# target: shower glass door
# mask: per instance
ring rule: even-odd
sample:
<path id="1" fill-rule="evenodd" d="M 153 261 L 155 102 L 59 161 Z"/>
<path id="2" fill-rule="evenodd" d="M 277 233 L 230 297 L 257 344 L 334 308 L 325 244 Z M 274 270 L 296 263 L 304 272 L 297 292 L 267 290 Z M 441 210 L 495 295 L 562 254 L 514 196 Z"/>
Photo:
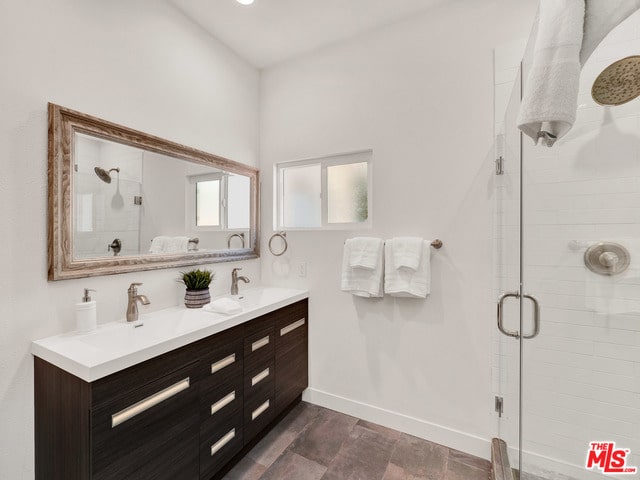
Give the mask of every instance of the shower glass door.
<path id="1" fill-rule="evenodd" d="M 498 181 L 510 186 L 509 202 L 518 202 L 518 225 L 514 229 L 511 205 L 496 212 L 497 233 L 504 237 L 495 249 L 503 255 L 504 273 L 498 268 L 497 294 L 513 291 L 521 295 L 505 300 L 505 329 L 519 332 L 518 338 L 498 334 L 497 351 L 503 353 L 498 386 L 505 399 L 505 411 L 499 425 L 499 436 L 509 444 L 511 464 L 523 479 L 567 479 L 640 478 L 633 469 L 640 466 L 640 99 L 619 107 L 600 107 L 590 98 L 591 87 L 598 74 L 613 61 L 640 52 L 640 15 L 635 14 L 608 37 L 585 66 L 581 77 L 578 118 L 570 133 L 551 148 L 535 146 L 529 137 L 522 138 L 518 161 L 505 162 L 505 177 Z M 517 80 L 505 120 L 505 156 L 517 144 L 514 111 L 519 107 Z M 522 295 L 532 294 L 540 303 L 540 328 L 536 336 L 534 303 Z M 623 251 L 629 252 L 629 266 L 620 273 L 609 275 L 624 259 Z M 531 56 L 526 53 L 522 66 L 525 87 Z M 520 184 L 515 188 L 509 176 L 510 168 Z M 587 253 L 592 269 L 584 261 Z M 511 258 L 517 250 L 517 263 Z"/>

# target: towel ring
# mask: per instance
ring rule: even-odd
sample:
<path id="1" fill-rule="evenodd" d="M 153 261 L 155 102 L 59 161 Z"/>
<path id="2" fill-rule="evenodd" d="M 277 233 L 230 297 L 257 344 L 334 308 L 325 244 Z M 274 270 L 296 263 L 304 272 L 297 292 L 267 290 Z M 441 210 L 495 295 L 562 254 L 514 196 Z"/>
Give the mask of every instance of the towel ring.
<path id="1" fill-rule="evenodd" d="M 286 237 L 286 232 L 275 232 L 271 237 L 268 244 L 269 249 L 271 253 L 275 256 L 281 256 L 287 251 L 288 247 L 288 243 Z M 277 237 L 281 238 L 284 244 L 284 247 L 281 252 L 274 252 L 272 244 L 273 240 Z"/>
<path id="2" fill-rule="evenodd" d="M 235 233 L 231 235 L 227 238 L 227 245 L 228 249 L 231 249 L 231 242 L 234 237 L 236 237 L 240 239 L 242 243 L 242 247 L 244 250 L 245 246 L 245 236 L 244 232 L 240 233 Z"/>

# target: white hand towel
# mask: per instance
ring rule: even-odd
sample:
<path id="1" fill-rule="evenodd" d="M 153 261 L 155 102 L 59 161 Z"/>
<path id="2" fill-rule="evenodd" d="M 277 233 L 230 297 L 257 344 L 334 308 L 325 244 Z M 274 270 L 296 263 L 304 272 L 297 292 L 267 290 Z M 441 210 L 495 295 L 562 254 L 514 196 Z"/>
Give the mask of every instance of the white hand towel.
<path id="1" fill-rule="evenodd" d="M 176 237 L 170 237 L 166 244 L 165 253 L 184 253 L 188 251 L 188 245 L 189 237 L 183 236 L 178 236 Z"/>
<path id="2" fill-rule="evenodd" d="M 385 259 L 384 292 L 395 297 L 402 297 L 425 298 L 430 292 L 431 280 L 430 251 L 430 242 L 422 241 L 422 251 L 420 263 L 416 271 L 404 268 L 396 269 L 393 264 L 393 247 L 394 239 L 385 242 Z"/>
<path id="3" fill-rule="evenodd" d="M 532 64 L 517 121 L 518 128 L 535 141 L 550 147 L 570 130 L 576 120 L 577 102 L 581 67 L 580 62 L 580 51 L 582 46 L 585 15 L 585 0 L 541 0 L 537 22 L 537 33 Z"/>
<path id="4" fill-rule="evenodd" d="M 350 264 L 351 254 L 351 242 L 346 241 L 344 247 L 341 284 L 341 290 L 352 294 L 358 296 L 369 298 L 378 298 L 383 296 L 382 286 L 383 284 L 383 270 L 384 266 L 383 257 L 383 242 L 380 240 L 377 255 L 376 269 L 352 268 Z"/>
<path id="5" fill-rule="evenodd" d="M 167 243 L 171 237 L 163 236 L 157 236 L 152 239 L 151 245 L 149 251 L 151 253 L 164 253 L 166 250 Z"/>
<path id="6" fill-rule="evenodd" d="M 350 251 L 350 268 L 360 268 L 372 270 L 376 269 L 378 265 L 380 253 L 383 243 L 381 239 L 372 237 L 355 237 L 357 238 L 348 239 L 345 243 L 349 243 Z"/>
<path id="7" fill-rule="evenodd" d="M 640 0 L 586 0 L 586 7 L 584 23 L 584 35 L 580 57 L 581 64 L 584 65 L 588 59 L 605 37 L 619 24 L 640 8 Z"/>
<path id="8" fill-rule="evenodd" d="M 416 237 L 397 237 L 392 239 L 393 263 L 395 268 L 407 268 L 414 271 L 418 269 L 421 259 L 424 242 L 422 238 Z"/>
<path id="9" fill-rule="evenodd" d="M 236 314 L 242 312 L 243 309 L 240 303 L 232 299 L 225 297 L 214 300 L 212 303 L 206 304 L 203 308 L 203 310 L 213 313 L 219 313 L 227 315 L 231 315 Z"/>

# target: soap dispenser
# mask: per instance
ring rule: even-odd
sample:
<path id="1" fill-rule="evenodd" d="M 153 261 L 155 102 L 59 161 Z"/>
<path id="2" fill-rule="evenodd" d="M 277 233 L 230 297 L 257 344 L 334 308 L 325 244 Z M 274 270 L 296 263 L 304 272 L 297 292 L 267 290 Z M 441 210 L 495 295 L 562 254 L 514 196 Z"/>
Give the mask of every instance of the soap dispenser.
<path id="1" fill-rule="evenodd" d="M 92 301 L 89 292 L 94 292 L 96 290 L 84 288 L 84 295 L 82 298 L 82 302 L 75 305 L 76 323 L 76 330 L 79 332 L 88 332 L 95 329 L 97 325 L 96 301 Z"/>

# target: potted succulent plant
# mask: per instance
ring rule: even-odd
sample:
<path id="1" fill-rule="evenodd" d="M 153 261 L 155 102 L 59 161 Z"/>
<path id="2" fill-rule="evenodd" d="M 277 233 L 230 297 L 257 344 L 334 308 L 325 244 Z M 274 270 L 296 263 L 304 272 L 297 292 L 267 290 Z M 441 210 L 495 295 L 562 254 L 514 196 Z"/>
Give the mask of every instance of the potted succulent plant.
<path id="1" fill-rule="evenodd" d="M 210 303 L 210 295 L 209 286 L 214 277 L 214 273 L 208 270 L 202 270 L 199 269 L 180 273 L 179 281 L 186 286 L 185 299 L 185 306 L 188 308 L 200 308 L 209 303 Z"/>

